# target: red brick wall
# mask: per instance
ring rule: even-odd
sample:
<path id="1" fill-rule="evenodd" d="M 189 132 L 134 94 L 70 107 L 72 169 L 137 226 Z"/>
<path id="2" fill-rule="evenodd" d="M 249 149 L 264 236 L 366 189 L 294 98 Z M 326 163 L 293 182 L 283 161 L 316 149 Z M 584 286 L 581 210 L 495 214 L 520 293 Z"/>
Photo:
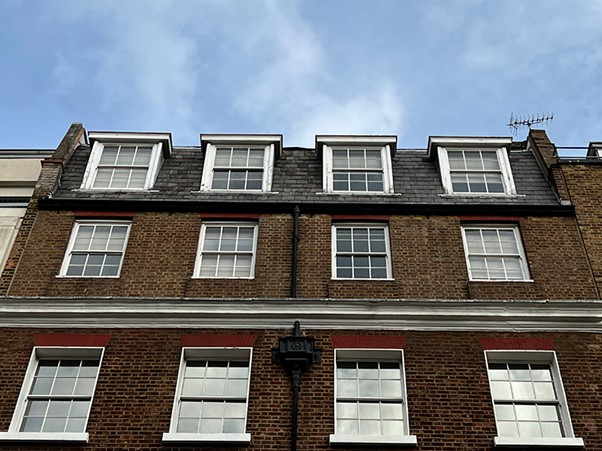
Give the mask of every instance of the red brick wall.
<path id="1" fill-rule="evenodd" d="M 602 290 L 602 219 L 601 215 L 602 207 L 602 165 L 594 164 L 563 164 L 561 167 L 563 176 L 570 193 L 570 199 L 575 206 L 577 220 L 589 257 L 594 275 L 599 291 Z"/>
<path id="2" fill-rule="evenodd" d="M 489 299 L 587 299 L 598 298 L 574 218 L 566 217 L 532 217 L 519 220 L 533 282 L 469 282 L 462 241 L 460 218 L 453 216 L 394 216 L 388 221 L 391 239 L 393 280 L 381 281 L 331 280 L 331 218 L 327 215 L 302 215 L 300 225 L 298 280 L 297 295 L 302 298 L 436 298 L 457 299 L 466 298 Z M 288 297 L 290 293 L 292 248 L 292 219 L 290 215 L 263 215 L 259 217 L 258 247 L 254 279 L 192 279 L 201 224 L 200 216 L 192 213 L 137 213 L 134 218 L 120 278 L 114 279 L 56 277 L 62 263 L 75 216 L 70 212 L 40 211 L 9 291 L 10 296 L 66 296 L 221 297 L 255 298 Z M 598 263 L 602 275 L 602 246 L 595 242 L 593 249 L 600 248 Z"/>
<path id="3" fill-rule="evenodd" d="M 480 337 L 538 338 L 537 342 L 554 343 L 576 435 L 583 438 L 588 450 L 602 450 L 602 431 L 599 363 L 602 358 L 602 340 L 599 335 L 566 333 L 492 333 L 392 331 L 388 332 L 347 330 L 335 331 L 304 330 L 305 335 L 316 338 L 316 346 L 322 348 L 322 362 L 313 366 L 302 378 L 299 408 L 299 450 L 329 450 L 328 438 L 334 427 L 334 388 L 332 336 L 352 336 L 405 337 L 404 353 L 411 433 L 418 436 L 418 450 L 490 450 L 496 431 L 484 357 Z M 249 447 L 230 447 L 226 449 L 289 450 L 291 408 L 290 379 L 282 367 L 271 362 L 271 349 L 276 346 L 280 337 L 291 334 L 290 330 L 225 330 L 103 329 L 92 332 L 112 335 L 105 352 L 88 427 L 90 438 L 89 445 L 67 447 L 30 444 L 20 447 L 3 444 L 2 449 L 40 450 L 44 449 L 119 450 L 175 449 L 161 444 L 162 433 L 168 431 L 181 351 L 181 336 L 187 334 L 255 334 L 247 431 L 253 436 Z M 7 431 L 37 333 L 82 333 L 81 330 L 43 330 L 5 329 L 0 332 L 0 418 L 0 431 Z M 358 451 L 366 447 L 343 447 Z"/>

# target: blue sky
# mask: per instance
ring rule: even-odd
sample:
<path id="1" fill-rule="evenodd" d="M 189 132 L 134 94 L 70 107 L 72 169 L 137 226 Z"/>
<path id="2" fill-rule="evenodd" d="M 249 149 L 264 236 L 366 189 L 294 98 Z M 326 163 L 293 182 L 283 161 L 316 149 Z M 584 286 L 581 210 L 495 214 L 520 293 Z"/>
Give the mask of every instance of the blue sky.
<path id="1" fill-rule="evenodd" d="M 497 1 L 475 0 L 272 0 L 116 0 L 0 0 L 2 69 L 0 88 L 0 148 L 55 148 L 71 122 L 83 122 L 88 130 L 172 132 L 175 145 L 198 145 L 200 133 L 283 133 L 286 146 L 312 146 L 315 134 L 396 134 L 402 148 L 425 148 L 429 135 L 509 136 L 508 116 L 554 112 L 554 120 L 544 128 L 558 146 L 586 146 L 589 141 L 602 141 L 602 0 L 515 0 Z M 526 132 L 520 131 L 516 139 L 523 139 Z"/>

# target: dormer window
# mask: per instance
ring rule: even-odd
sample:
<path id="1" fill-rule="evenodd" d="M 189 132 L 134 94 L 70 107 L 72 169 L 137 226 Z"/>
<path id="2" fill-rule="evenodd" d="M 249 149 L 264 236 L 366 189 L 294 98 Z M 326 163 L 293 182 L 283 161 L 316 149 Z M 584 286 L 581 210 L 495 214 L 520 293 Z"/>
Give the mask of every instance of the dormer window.
<path id="1" fill-rule="evenodd" d="M 206 151 L 204 167 L 201 184 L 201 191 L 231 191 L 254 192 L 267 192 L 271 190 L 274 161 L 279 154 L 282 144 L 282 135 L 201 135 L 201 141 Z"/>
<path id="2" fill-rule="evenodd" d="M 431 137 L 429 141 L 429 153 L 432 158 L 438 157 L 439 164 L 443 186 L 447 194 L 460 195 L 513 195 L 517 193 L 515 188 L 508 156 L 508 149 L 511 143 L 511 138 L 453 138 Z"/>
<path id="3" fill-rule="evenodd" d="M 117 133 L 89 132 L 89 139 L 92 145 L 92 151 L 81 188 L 93 190 L 144 190 L 152 188 L 163 158 L 171 153 L 171 134 L 141 133 Z"/>
<path id="4" fill-rule="evenodd" d="M 391 165 L 391 155 L 396 151 L 396 137 L 392 136 L 316 136 L 316 147 L 318 152 L 322 152 L 323 160 L 323 183 L 325 192 L 342 193 L 382 193 L 389 194 L 393 192 L 393 183 Z"/>

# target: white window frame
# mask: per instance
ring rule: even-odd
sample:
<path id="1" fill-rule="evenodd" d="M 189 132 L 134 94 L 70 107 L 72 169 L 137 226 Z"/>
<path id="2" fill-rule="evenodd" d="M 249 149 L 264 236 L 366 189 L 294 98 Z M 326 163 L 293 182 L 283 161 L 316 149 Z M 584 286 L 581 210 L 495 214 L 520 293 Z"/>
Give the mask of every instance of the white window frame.
<path id="1" fill-rule="evenodd" d="M 253 279 L 255 276 L 255 268 L 257 252 L 258 229 L 259 229 L 257 222 L 247 222 L 239 221 L 235 222 L 223 221 L 216 222 L 210 221 L 206 222 L 202 222 L 197 251 L 193 278 L 206 279 Z M 222 251 L 212 251 L 211 253 L 219 255 L 228 255 L 247 254 L 252 253 L 251 262 L 251 267 L 249 276 L 202 276 L 201 273 L 202 258 L 206 232 L 209 227 L 253 227 L 253 248 L 251 252 L 242 252 L 234 251 L 230 252 Z"/>
<path id="2" fill-rule="evenodd" d="M 335 349 L 334 368 L 334 419 L 335 429 L 334 434 L 330 434 L 330 444 L 342 444 L 407 445 L 409 446 L 417 444 L 417 436 L 409 434 L 410 429 L 409 425 L 405 367 L 403 353 L 403 349 L 352 349 Z M 342 434 L 338 432 L 337 419 L 337 406 L 338 402 L 337 389 L 338 384 L 337 371 L 339 361 L 360 362 L 399 362 L 401 366 L 401 397 L 402 419 L 404 435 L 356 435 Z M 377 398 L 373 400 L 381 400 L 386 398 Z M 362 399 L 358 396 L 358 400 Z"/>
<path id="3" fill-rule="evenodd" d="M 428 155 L 432 158 L 438 158 L 442 183 L 446 194 L 455 196 L 488 197 L 494 197 L 515 196 L 517 195 L 508 154 L 512 142 L 512 138 L 506 137 L 452 137 L 430 136 L 428 146 Z M 504 189 L 504 193 L 476 193 L 454 192 L 451 180 L 450 166 L 447 152 L 449 150 L 469 150 L 495 151 L 497 156 L 500 167 Z"/>
<path id="4" fill-rule="evenodd" d="M 389 228 L 388 224 L 380 223 L 342 222 L 332 223 L 331 234 L 332 237 L 331 242 L 331 264 L 332 280 L 361 280 L 380 281 L 393 280 L 392 269 L 392 264 Z M 352 256 L 361 255 L 371 256 L 372 255 L 378 255 L 378 253 L 372 253 L 368 252 L 364 254 L 360 254 L 351 252 L 348 253 L 338 252 L 337 245 L 337 228 L 354 228 L 383 229 L 385 234 L 386 270 L 387 273 L 385 278 L 371 278 L 373 277 L 361 278 L 349 277 L 349 278 L 337 276 L 337 256 L 340 254 L 347 254 Z"/>
<path id="5" fill-rule="evenodd" d="M 561 446 L 582 448 L 584 443 L 582 438 L 575 437 L 565 392 L 555 351 L 515 350 L 486 350 L 484 354 L 490 389 L 493 410 L 495 416 L 495 402 L 493 395 L 492 383 L 489 371 L 489 363 L 537 363 L 550 365 L 554 387 L 556 392 L 558 409 L 564 433 L 564 437 L 520 437 L 496 436 L 493 443 L 497 447 L 514 447 L 518 446 L 545 447 Z M 496 429 L 497 427 L 497 416 L 496 418 Z"/>
<path id="6" fill-rule="evenodd" d="M 282 145 L 281 140 L 281 136 L 277 135 L 202 135 L 201 138 L 202 143 L 206 143 L 205 157 L 200 189 L 202 191 L 247 193 L 255 193 L 270 192 L 272 186 L 274 165 L 276 154 Z M 261 189 L 216 189 L 212 188 L 216 151 L 218 147 L 264 147 L 263 170 L 262 185 Z"/>
<path id="7" fill-rule="evenodd" d="M 16 238 L 24 216 L 26 212 L 27 208 L 7 207 L 9 208 L 3 208 L 0 212 L 0 273 L 2 272 L 7 262 L 13 245 Z"/>
<path id="8" fill-rule="evenodd" d="M 171 153 L 171 135 L 160 133 L 121 133 L 99 132 L 90 132 L 88 136 L 91 142 L 93 142 L 90 157 L 84 175 L 82 184 L 80 189 L 84 190 L 105 191 L 142 191 L 151 189 L 155 182 L 165 154 Z M 144 187 L 140 188 L 101 188 L 93 187 L 100 161 L 105 145 L 118 146 L 151 146 L 152 148 L 147 174 Z"/>
<path id="9" fill-rule="evenodd" d="M 84 429 L 86 431 L 92 406 L 102 362 L 104 351 L 104 347 L 34 347 L 28 366 L 13 415 L 8 432 L 0 432 L 0 440 L 13 441 L 42 441 L 65 442 L 75 442 L 88 443 L 88 432 L 19 432 L 24 417 L 30 390 L 32 385 L 39 361 L 45 359 L 99 359 L 98 371 L 90 399 L 90 407 Z"/>
<path id="10" fill-rule="evenodd" d="M 173 406 L 169 432 L 163 434 L 162 442 L 203 442 L 250 443 L 251 438 L 251 434 L 246 432 L 248 417 L 248 411 L 250 384 L 252 367 L 252 353 L 253 349 L 250 347 L 226 347 L 222 348 L 214 347 L 184 347 L 182 350 L 177 383 Z M 197 360 L 248 361 L 248 374 L 245 407 L 245 424 L 243 433 L 183 433 L 177 432 L 177 428 L 179 416 L 179 411 L 182 395 L 186 365 L 188 360 Z M 216 399 L 226 399 L 224 396 Z"/>
<path id="11" fill-rule="evenodd" d="M 81 220 L 77 220 L 74 225 L 60 271 L 57 277 L 72 278 L 119 278 L 124 260 L 131 229 L 131 221 L 109 221 Z M 116 275 L 109 276 L 97 275 L 99 276 L 77 275 L 67 275 L 67 273 L 71 259 L 76 238 L 80 227 L 88 225 L 98 225 L 121 226 L 127 226 L 127 230 L 122 251 L 108 251 L 105 253 L 120 253 L 121 257 L 120 264 Z M 92 250 L 90 253 L 94 253 Z"/>
<path id="12" fill-rule="evenodd" d="M 365 145 L 353 144 L 354 145 L 335 144 L 323 146 L 323 190 L 328 193 L 351 194 L 393 194 L 393 184 L 391 154 L 390 144 L 382 145 L 366 143 Z M 380 149 L 381 157 L 381 168 L 383 180 L 383 191 L 370 191 L 364 190 L 358 191 L 348 190 L 344 191 L 340 190 L 334 190 L 333 150 L 341 149 L 358 150 L 379 149 Z M 372 171 L 363 171 L 367 173 Z M 360 169 L 358 172 L 362 172 Z"/>
<path id="13" fill-rule="evenodd" d="M 470 281 L 487 282 L 532 282 L 530 276 L 529 267 L 520 231 L 519 226 L 514 224 L 464 224 L 461 226 L 463 243 L 468 274 Z M 519 253 L 518 255 L 523 275 L 523 279 L 496 279 L 474 278 L 472 272 L 469 256 L 476 254 L 469 254 L 466 232 L 468 229 L 477 230 L 491 229 L 498 230 L 513 230 Z M 478 255 L 490 256 L 495 257 L 495 254 L 490 254 L 484 253 Z M 498 254 L 502 257 L 510 254 Z"/>

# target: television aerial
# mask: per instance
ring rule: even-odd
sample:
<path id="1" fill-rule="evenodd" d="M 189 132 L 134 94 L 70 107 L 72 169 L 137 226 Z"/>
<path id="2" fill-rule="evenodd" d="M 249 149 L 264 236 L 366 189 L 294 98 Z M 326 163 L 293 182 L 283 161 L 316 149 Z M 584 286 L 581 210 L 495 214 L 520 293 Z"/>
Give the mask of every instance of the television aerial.
<path id="1" fill-rule="evenodd" d="M 515 136 L 518 130 L 526 127 L 530 130 L 532 126 L 537 125 L 550 123 L 554 117 L 553 111 L 552 113 L 548 113 L 535 115 L 523 116 L 515 116 L 512 112 L 509 121 L 507 125 L 512 131 Z"/>

